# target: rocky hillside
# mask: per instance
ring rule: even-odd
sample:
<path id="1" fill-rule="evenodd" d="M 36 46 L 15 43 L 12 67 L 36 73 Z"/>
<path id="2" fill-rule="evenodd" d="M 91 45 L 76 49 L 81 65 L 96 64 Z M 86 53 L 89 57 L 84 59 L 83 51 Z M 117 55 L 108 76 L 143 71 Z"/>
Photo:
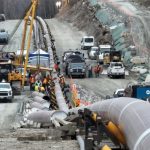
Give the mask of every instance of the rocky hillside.
<path id="1" fill-rule="evenodd" d="M 7 19 L 15 19 L 22 18 L 25 11 L 28 7 L 31 1 L 32 0 L 0 0 L 0 13 L 4 13 L 6 15 Z M 49 18 L 54 17 L 54 16 L 56 12 L 56 8 L 55 1 L 53 0 L 41 0 L 39 4 L 37 14 L 42 17 L 45 18 Z"/>
<path id="2" fill-rule="evenodd" d="M 145 6 L 148 7 L 150 6 L 150 0 L 134 0 L 134 1 L 139 3 L 140 4 Z"/>
<path id="3" fill-rule="evenodd" d="M 95 7 L 90 6 L 88 1 L 86 0 L 84 1 L 70 0 L 70 4 L 62 9 L 58 15 L 57 17 L 60 19 L 64 20 L 71 23 L 79 29 L 79 30 L 84 31 L 88 34 L 86 35 L 92 35 L 95 37 L 97 44 L 101 43 L 102 44 L 106 44 L 111 43 L 111 36 L 109 30 L 103 26 L 102 25 L 99 21 L 95 16 L 96 10 L 99 9 L 99 6 L 95 6 Z"/>

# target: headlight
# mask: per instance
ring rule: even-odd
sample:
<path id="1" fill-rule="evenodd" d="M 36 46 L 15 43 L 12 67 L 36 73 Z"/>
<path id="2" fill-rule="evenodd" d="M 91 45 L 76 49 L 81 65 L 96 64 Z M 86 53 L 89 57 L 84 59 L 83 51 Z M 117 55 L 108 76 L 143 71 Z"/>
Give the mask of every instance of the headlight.
<path id="1" fill-rule="evenodd" d="M 12 95 L 12 91 L 9 91 L 8 94 L 11 95 Z"/>
<path id="2" fill-rule="evenodd" d="M 85 72 L 85 69 L 82 69 L 82 72 Z"/>
<path id="3" fill-rule="evenodd" d="M 73 69 L 70 69 L 70 72 L 73 72 Z"/>

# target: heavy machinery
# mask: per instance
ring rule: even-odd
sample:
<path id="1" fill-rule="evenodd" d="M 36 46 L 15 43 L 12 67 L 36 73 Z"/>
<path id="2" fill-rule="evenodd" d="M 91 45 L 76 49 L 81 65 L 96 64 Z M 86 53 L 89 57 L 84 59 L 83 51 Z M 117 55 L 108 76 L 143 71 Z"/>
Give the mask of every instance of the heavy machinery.
<path id="1" fill-rule="evenodd" d="M 27 26 L 30 25 L 29 33 L 28 38 L 26 52 L 25 58 L 26 58 L 24 62 L 24 73 L 22 81 L 22 87 L 24 87 L 25 81 L 26 76 L 27 68 L 29 53 L 30 45 L 32 36 L 33 26 L 33 22 L 35 18 L 36 11 L 38 3 L 38 0 L 32 0 L 31 4 L 24 18 L 24 27 L 22 41 L 21 46 L 21 50 L 20 54 L 19 61 L 18 65 L 22 65 L 23 63 L 23 57 L 25 46 L 26 39 L 27 35 Z M 29 25 L 29 20 L 31 20 L 30 23 Z"/>
<path id="2" fill-rule="evenodd" d="M 0 78 L 1 80 L 5 79 L 4 80 L 10 83 L 15 93 L 15 94 L 19 94 L 21 93 L 21 89 L 22 75 L 16 70 L 16 66 L 14 65 L 12 60 L 10 59 L 0 59 Z"/>
<path id="3" fill-rule="evenodd" d="M 121 60 L 121 51 L 116 51 L 112 49 L 111 45 L 99 45 L 99 51 L 97 53 L 97 62 L 101 64 L 107 65 L 111 63 L 109 62 L 120 62 Z"/>
<path id="4" fill-rule="evenodd" d="M 150 84 L 148 83 L 146 84 L 136 84 L 130 85 L 127 87 L 126 87 L 124 91 L 126 96 L 128 96 L 134 98 L 140 99 L 145 101 L 149 101 L 150 97 Z"/>

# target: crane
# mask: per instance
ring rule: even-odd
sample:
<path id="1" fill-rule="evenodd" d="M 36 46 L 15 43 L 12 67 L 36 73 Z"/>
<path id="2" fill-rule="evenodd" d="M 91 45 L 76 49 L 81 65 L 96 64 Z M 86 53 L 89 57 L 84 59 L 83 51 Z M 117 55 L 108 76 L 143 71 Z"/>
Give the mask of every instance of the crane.
<path id="1" fill-rule="evenodd" d="M 21 50 L 19 58 L 19 64 L 21 65 L 23 61 L 23 54 L 25 46 L 26 39 L 27 35 L 27 27 L 29 18 L 31 15 L 31 21 L 29 33 L 28 37 L 29 37 L 27 41 L 27 47 L 25 59 L 24 66 L 24 73 L 22 81 L 22 87 L 24 87 L 25 77 L 27 70 L 28 58 L 30 46 L 32 35 L 33 28 L 33 24 L 35 17 L 36 12 L 38 4 L 38 0 L 32 0 L 31 3 L 30 7 L 27 12 L 25 17 L 24 18 L 24 26 L 22 39 L 21 46 Z"/>

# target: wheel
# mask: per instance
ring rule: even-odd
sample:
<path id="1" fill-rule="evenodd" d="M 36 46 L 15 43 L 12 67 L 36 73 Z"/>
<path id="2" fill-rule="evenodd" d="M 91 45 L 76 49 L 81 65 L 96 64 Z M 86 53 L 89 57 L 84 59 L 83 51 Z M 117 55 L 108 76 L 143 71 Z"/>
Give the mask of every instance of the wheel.
<path id="1" fill-rule="evenodd" d="M 7 101 L 10 103 L 12 103 L 12 99 L 11 99 Z"/>
<path id="2" fill-rule="evenodd" d="M 86 78 L 86 77 L 85 73 L 83 76 L 82 74 L 82 78 Z"/>
<path id="3" fill-rule="evenodd" d="M 125 79 L 125 75 L 123 75 L 122 78 Z"/>

